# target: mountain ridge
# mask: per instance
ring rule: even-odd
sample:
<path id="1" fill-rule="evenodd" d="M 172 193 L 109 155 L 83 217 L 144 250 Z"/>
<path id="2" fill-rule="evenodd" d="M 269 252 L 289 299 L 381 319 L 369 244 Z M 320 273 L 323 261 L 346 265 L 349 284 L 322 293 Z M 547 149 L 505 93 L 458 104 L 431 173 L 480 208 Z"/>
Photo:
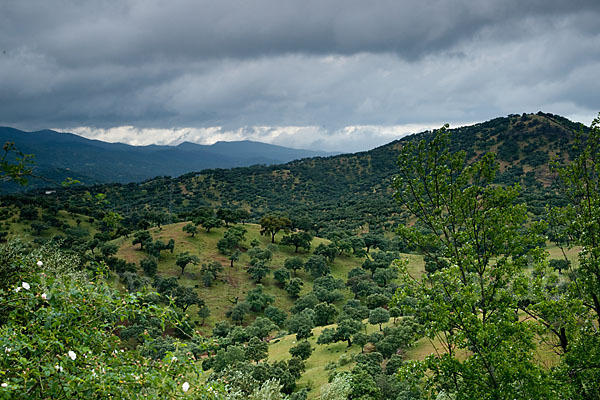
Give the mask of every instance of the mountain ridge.
<path id="1" fill-rule="evenodd" d="M 36 174 L 57 182 L 61 181 L 68 177 L 79 180 L 87 184 L 140 182 L 158 176 L 177 176 L 194 171 L 198 171 L 210 168 L 228 168 L 261 164 L 278 164 L 300 158 L 331 155 L 330 153 L 301 149 L 295 149 L 253 141 L 220 142 L 210 145 L 204 145 L 188 142 L 173 146 L 160 145 L 134 146 L 122 143 L 109 143 L 94 139 L 88 139 L 72 133 L 47 130 L 28 132 L 9 127 L 0 127 L 0 142 L 15 142 L 17 149 L 26 154 L 34 154 Z M 18 190 L 17 185 L 2 184 L 3 192 Z M 47 185 L 47 183 L 32 180 L 29 189 Z"/>

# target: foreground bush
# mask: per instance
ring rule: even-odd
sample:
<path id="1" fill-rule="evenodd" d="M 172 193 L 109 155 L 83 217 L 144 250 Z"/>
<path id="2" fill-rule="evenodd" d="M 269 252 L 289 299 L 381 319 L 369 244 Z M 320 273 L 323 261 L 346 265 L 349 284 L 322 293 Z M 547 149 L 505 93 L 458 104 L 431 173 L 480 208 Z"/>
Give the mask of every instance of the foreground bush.
<path id="1" fill-rule="evenodd" d="M 155 360 L 142 356 L 137 346 L 143 343 L 145 349 L 152 346 L 153 340 L 145 331 L 135 340 L 123 341 L 118 334 L 131 320 L 160 319 L 163 329 L 177 331 L 178 317 L 171 308 L 157 305 L 146 299 L 152 298 L 142 293 L 122 294 L 107 285 L 100 271 L 92 276 L 72 269 L 73 257 L 62 257 L 57 250 L 47 249 L 37 254 L 47 257 L 53 268 L 45 271 L 45 258 L 34 261 L 9 243 L 0 249 L 0 257 L 3 263 L 11 263 L 12 275 L 4 276 L 0 291 L 0 399 L 19 398 L 37 399 L 94 398 L 185 398 L 208 399 L 219 398 L 219 388 L 213 388 L 200 383 L 201 370 L 192 353 L 186 350 L 185 343 L 174 341 L 174 351 L 167 352 L 163 359 Z"/>

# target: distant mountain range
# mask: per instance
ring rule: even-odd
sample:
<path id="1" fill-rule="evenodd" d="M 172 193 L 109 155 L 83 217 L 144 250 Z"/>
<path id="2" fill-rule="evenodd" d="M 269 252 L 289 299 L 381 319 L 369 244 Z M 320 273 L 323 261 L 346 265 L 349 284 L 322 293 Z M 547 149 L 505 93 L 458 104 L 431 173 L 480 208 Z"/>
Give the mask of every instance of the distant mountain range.
<path id="1" fill-rule="evenodd" d="M 114 182 L 118 183 L 139 182 L 158 176 L 177 176 L 206 169 L 242 167 L 260 164 L 268 165 L 285 163 L 293 160 L 310 157 L 327 156 L 335 153 L 330 153 L 290 148 L 252 141 L 218 142 L 212 145 L 203 145 L 187 142 L 182 143 L 177 146 L 135 146 L 119 143 L 111 143 L 87 139 L 78 135 L 47 130 L 29 132 L 7 127 L 0 127 L 0 140 L 2 144 L 8 141 L 14 142 L 18 150 L 26 154 L 34 154 L 37 175 L 59 182 L 68 177 L 90 184 Z M 27 188 L 47 186 L 48 182 L 32 180 Z M 4 185 L 3 192 L 19 189 L 14 185 Z"/>

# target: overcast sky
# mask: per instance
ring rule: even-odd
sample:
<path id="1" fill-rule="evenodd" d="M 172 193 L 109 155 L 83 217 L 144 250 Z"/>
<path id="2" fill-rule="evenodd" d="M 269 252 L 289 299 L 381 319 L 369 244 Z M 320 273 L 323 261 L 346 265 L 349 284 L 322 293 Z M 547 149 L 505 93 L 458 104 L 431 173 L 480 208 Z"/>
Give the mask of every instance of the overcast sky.
<path id="1" fill-rule="evenodd" d="M 589 124 L 600 108 L 600 1 L 556 0 L 387 1 L 323 0 L 176 0 L 20 1 L 0 0 L 0 124 L 26 130 L 49 128 L 79 133 L 87 137 L 136 144 L 176 144 L 186 140 L 202 143 L 245 138 L 296 147 L 336 151 L 362 151 L 390 141 L 405 133 L 436 127 L 448 121 L 453 127 L 520 112 L 550 112 Z"/>

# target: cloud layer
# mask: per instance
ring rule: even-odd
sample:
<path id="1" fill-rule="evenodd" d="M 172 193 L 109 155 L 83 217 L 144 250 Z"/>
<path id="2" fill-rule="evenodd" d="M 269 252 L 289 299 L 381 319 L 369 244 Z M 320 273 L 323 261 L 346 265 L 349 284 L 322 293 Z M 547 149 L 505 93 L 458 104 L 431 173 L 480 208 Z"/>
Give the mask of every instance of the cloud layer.
<path id="1" fill-rule="evenodd" d="M 384 1 L 366 2 L 350 0 L 308 1 L 240 0 L 162 2 L 157 0 L 84 2 L 58 1 L 15 2 L 3 7 L 0 20 L 0 124 L 26 129 L 54 128 L 84 132 L 91 137 L 118 137 L 127 143 L 177 143 L 183 137 L 205 142 L 231 138 L 262 139 L 284 145 L 314 148 L 332 146 L 344 151 L 371 147 L 410 127 L 437 126 L 441 122 L 459 123 L 479 121 L 511 113 L 546 111 L 568 116 L 587 122 L 600 110 L 599 84 L 600 60 L 600 3 L 596 1 Z"/>

